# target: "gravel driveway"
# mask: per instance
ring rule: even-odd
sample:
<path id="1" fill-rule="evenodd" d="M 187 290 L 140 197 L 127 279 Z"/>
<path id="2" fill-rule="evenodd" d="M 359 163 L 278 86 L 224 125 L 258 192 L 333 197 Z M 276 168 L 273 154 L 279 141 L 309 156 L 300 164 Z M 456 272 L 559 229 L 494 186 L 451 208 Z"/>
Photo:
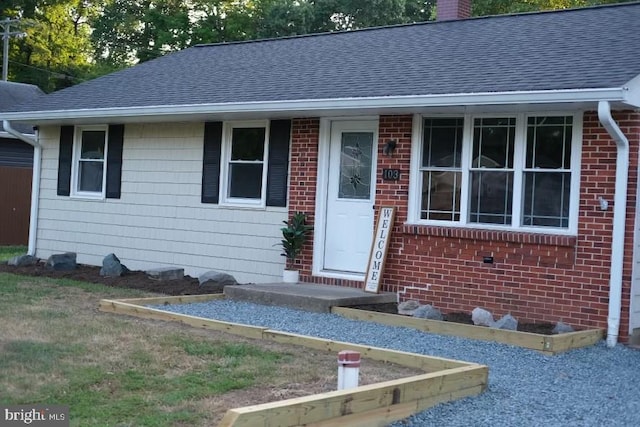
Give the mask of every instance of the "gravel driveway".
<path id="1" fill-rule="evenodd" d="M 482 395 L 439 405 L 392 426 L 485 426 L 489 427 L 546 426 L 640 426 L 640 352 L 620 345 L 609 350 L 603 342 L 593 347 L 575 350 L 555 356 L 546 356 L 533 351 L 507 345 L 425 333 L 406 328 L 387 326 L 347 319 L 337 315 L 313 313 L 283 308 L 222 300 L 181 305 L 157 306 L 161 310 L 270 328 L 283 331 L 330 339 L 369 345 L 489 365 L 489 386 Z"/>

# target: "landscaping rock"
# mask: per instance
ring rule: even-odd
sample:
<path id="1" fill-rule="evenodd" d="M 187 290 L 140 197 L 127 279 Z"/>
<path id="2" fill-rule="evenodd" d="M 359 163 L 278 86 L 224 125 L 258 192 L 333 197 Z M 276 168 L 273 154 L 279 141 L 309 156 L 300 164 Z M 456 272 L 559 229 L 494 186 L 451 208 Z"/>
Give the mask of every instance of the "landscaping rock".
<path id="1" fill-rule="evenodd" d="M 46 263 L 46 267 L 53 270 L 58 271 L 66 271 L 75 270 L 77 266 L 76 261 L 77 254 L 72 252 L 68 252 L 63 254 L 54 254 L 49 257 Z"/>
<path id="2" fill-rule="evenodd" d="M 553 334 L 558 334 L 574 332 L 574 328 L 571 326 L 562 322 L 563 321 L 559 321 L 555 326 L 552 331 Z"/>
<path id="3" fill-rule="evenodd" d="M 161 281 L 164 281 L 182 279 L 184 276 L 184 268 L 162 267 L 164 268 L 159 268 L 148 270 L 146 272 L 150 279 Z"/>
<path id="4" fill-rule="evenodd" d="M 488 311 L 477 306 L 472 312 L 472 320 L 474 325 L 481 326 L 492 326 L 495 322 L 492 314 Z"/>
<path id="5" fill-rule="evenodd" d="M 238 283 L 235 278 L 231 275 L 226 273 L 215 271 L 208 271 L 199 276 L 198 278 L 200 286 L 208 289 L 212 292 L 222 292 L 225 286 L 237 285 Z"/>
<path id="6" fill-rule="evenodd" d="M 104 258 L 102 263 L 102 267 L 100 270 L 100 275 L 110 277 L 118 277 L 125 274 L 130 271 L 126 266 L 122 264 L 115 254 L 111 253 Z"/>
<path id="7" fill-rule="evenodd" d="M 490 326 L 493 328 L 507 330 L 511 330 L 516 331 L 518 326 L 518 321 L 511 314 L 507 314 Z"/>
<path id="8" fill-rule="evenodd" d="M 436 308 L 431 305 L 423 305 L 414 310 L 413 317 L 426 319 L 433 320 L 443 320 L 443 316 L 440 310 Z"/>
<path id="9" fill-rule="evenodd" d="M 408 300 L 398 304 L 398 314 L 405 315 L 413 315 L 414 311 L 420 306 L 419 302 L 414 300 Z"/>
<path id="10" fill-rule="evenodd" d="M 38 258 L 30 255 L 21 255 L 12 258 L 8 261 L 8 265 L 15 266 L 29 266 L 34 265 L 38 262 Z"/>

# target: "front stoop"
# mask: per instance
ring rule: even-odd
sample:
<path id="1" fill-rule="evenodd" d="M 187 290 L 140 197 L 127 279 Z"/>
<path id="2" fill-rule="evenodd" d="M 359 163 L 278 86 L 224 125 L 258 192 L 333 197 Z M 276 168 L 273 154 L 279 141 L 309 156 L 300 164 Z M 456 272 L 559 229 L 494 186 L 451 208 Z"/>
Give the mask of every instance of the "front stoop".
<path id="1" fill-rule="evenodd" d="M 353 306 L 397 303 L 397 297 L 396 293 L 367 293 L 360 289 L 342 287 L 338 286 L 299 283 L 295 284 L 274 283 L 270 284 L 259 284 L 228 286 L 224 287 L 224 295 L 229 299 L 268 305 L 282 306 L 316 312 L 330 312 L 333 306 Z"/>

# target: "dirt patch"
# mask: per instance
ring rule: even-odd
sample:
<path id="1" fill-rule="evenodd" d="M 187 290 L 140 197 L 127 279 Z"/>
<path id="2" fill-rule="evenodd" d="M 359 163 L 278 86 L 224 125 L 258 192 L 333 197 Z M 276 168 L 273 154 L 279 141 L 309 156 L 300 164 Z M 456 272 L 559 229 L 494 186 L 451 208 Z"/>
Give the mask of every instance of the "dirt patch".
<path id="1" fill-rule="evenodd" d="M 518 331 L 523 332 L 537 333 L 539 334 L 552 335 L 553 333 L 552 331 L 555 326 L 554 324 L 550 323 L 543 322 L 539 323 L 528 323 L 518 322 Z M 462 312 L 455 312 L 444 315 L 444 320 L 453 322 L 473 325 L 472 317 L 471 314 Z"/>
<path id="2" fill-rule="evenodd" d="M 535 323 L 526 323 L 518 322 L 518 331 L 542 334 L 547 335 L 552 335 L 553 333 L 554 324 L 545 322 Z M 350 308 L 373 311 L 383 313 L 394 314 L 398 314 L 397 303 L 387 303 L 385 304 L 377 304 L 367 305 L 351 306 Z M 460 312 L 453 312 L 449 313 L 443 314 L 443 320 L 450 322 L 473 325 L 472 317 L 470 313 Z"/>
<path id="3" fill-rule="evenodd" d="M 159 281 L 150 279 L 144 271 L 132 271 L 120 277 L 104 277 L 99 275 L 100 267 L 79 264 L 75 270 L 69 271 L 55 271 L 47 268 L 43 262 L 32 266 L 24 266 L 18 267 L 10 266 L 6 263 L 0 263 L 0 272 L 39 277 L 45 277 L 75 280 L 105 285 L 109 287 L 134 289 L 175 296 L 182 295 L 192 295 L 216 293 L 209 288 L 200 286 L 197 278 L 186 276 L 182 279 L 167 281 Z"/>

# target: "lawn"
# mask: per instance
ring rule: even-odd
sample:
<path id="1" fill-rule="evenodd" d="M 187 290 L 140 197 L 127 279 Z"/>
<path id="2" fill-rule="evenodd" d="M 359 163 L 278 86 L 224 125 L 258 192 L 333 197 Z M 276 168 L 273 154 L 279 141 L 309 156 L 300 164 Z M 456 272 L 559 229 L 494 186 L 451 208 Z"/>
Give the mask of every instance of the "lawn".
<path id="1" fill-rule="evenodd" d="M 120 298 L 148 296 L 142 292 L 74 281 L 0 273 L 0 404 L 57 404 L 70 406 L 71 426 L 215 426 L 229 408 L 302 396 L 335 389 L 336 355 L 301 350 L 295 347 L 240 338 L 216 332 L 193 329 L 181 325 L 105 314 L 96 311 L 101 298 Z M 407 376 L 405 371 L 386 364 L 361 373 L 362 384 Z"/>
<path id="2" fill-rule="evenodd" d="M 281 365 L 288 363 L 291 358 L 289 354 L 266 350 L 244 342 L 228 342 L 207 339 L 185 330 L 155 323 L 98 314 L 95 307 L 99 298 L 116 296 L 116 292 L 98 286 L 74 282 L 0 274 L 0 320 L 3 326 L 0 332 L 0 402 L 7 404 L 60 404 L 70 406 L 72 424 L 85 426 L 128 425 L 207 425 L 219 416 L 204 401 L 233 390 L 242 389 L 273 380 Z M 117 296 L 140 296 L 137 292 L 118 290 Z"/>
<path id="3" fill-rule="evenodd" d="M 6 261 L 16 256 L 26 254 L 27 250 L 27 246 L 0 246 L 0 262 Z"/>

